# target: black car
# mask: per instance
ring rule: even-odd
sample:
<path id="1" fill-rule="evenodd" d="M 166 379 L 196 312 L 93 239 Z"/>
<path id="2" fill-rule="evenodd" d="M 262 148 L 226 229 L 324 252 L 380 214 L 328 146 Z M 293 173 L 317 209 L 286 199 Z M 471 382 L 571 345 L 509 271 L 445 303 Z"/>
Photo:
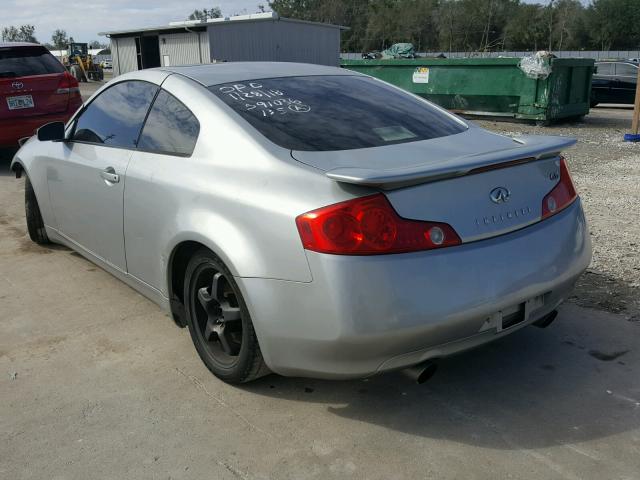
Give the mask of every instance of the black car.
<path id="1" fill-rule="evenodd" d="M 609 103 L 630 104 L 634 103 L 639 65 L 637 61 L 620 60 L 618 61 L 600 61 L 595 63 L 596 68 L 596 72 L 593 76 L 592 82 L 591 107 L 593 107 L 600 103 Z"/>

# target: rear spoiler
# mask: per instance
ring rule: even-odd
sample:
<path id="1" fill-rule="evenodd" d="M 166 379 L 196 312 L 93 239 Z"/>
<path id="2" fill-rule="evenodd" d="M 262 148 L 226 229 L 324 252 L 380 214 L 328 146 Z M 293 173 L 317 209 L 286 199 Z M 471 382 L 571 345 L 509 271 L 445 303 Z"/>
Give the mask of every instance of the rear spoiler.
<path id="1" fill-rule="evenodd" d="M 389 189 L 468 175 L 493 167 L 500 168 L 501 164 L 525 163 L 556 156 L 563 150 L 573 146 L 577 139 L 569 137 L 524 135 L 512 138 L 518 146 L 493 152 L 455 157 L 445 160 L 438 165 L 422 165 L 393 169 L 380 169 L 376 170 L 356 167 L 341 167 L 330 170 L 325 173 L 327 177 L 339 182 Z"/>

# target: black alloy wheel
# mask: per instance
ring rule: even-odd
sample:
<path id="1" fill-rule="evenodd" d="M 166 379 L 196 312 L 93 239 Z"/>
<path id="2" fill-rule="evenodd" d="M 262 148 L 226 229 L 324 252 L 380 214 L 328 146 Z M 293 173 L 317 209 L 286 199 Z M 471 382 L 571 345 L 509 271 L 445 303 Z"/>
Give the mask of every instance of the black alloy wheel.
<path id="1" fill-rule="evenodd" d="M 231 273 L 218 257 L 208 250 L 202 249 L 193 256 L 186 270 L 184 295 L 188 326 L 194 345 L 204 363 L 216 376 L 230 383 L 242 383 L 252 380 L 269 372 L 263 360 L 250 316 L 241 293 Z"/>

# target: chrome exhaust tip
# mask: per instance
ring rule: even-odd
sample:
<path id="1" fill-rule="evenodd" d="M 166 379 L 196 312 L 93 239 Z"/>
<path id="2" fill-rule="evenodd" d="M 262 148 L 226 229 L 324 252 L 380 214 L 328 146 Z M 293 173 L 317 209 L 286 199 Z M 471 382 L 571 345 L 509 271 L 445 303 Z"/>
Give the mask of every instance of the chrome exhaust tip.
<path id="1" fill-rule="evenodd" d="M 403 370 L 403 373 L 418 384 L 423 384 L 429 380 L 433 376 L 437 370 L 437 366 L 434 362 L 430 361 L 425 362 L 421 363 Z"/>

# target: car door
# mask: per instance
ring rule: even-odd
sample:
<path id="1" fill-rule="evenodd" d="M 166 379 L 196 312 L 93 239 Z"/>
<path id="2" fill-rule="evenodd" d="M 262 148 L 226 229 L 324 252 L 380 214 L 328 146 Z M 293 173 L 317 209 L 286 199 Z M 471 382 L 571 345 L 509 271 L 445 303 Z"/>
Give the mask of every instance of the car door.
<path id="1" fill-rule="evenodd" d="M 630 104 L 634 103 L 638 70 L 637 66 L 627 63 L 615 63 L 615 83 L 614 87 L 616 100 L 620 103 Z"/>
<path id="2" fill-rule="evenodd" d="M 54 145 L 59 151 L 54 154 L 55 161 L 49 162 L 47 177 L 50 195 L 58 230 L 90 253 L 125 272 L 126 264 L 123 230 L 123 199 L 127 166 L 134 150 L 146 115 L 158 88 L 153 83 L 138 81 L 125 81 L 111 86 L 95 98 L 80 114 L 75 121 L 68 140 Z"/>
<path id="3" fill-rule="evenodd" d="M 613 78 L 614 71 L 613 64 L 604 62 L 604 63 L 596 63 L 597 71 L 593 76 L 592 81 L 592 103 L 605 103 L 610 101 L 611 85 Z"/>
<path id="4" fill-rule="evenodd" d="M 138 148 L 131 159 L 127 173 L 127 187 L 125 193 L 124 225 L 128 271 L 132 275 L 160 291 L 166 292 L 166 274 L 162 260 L 165 253 L 165 249 L 171 235 L 175 234 L 176 223 L 179 219 L 181 204 L 178 200 L 190 186 L 186 184 L 181 187 L 181 181 L 192 160 L 191 156 L 196 145 L 200 129 L 200 125 L 194 114 L 178 99 L 164 90 L 160 90 L 149 113 L 138 143 Z"/>

